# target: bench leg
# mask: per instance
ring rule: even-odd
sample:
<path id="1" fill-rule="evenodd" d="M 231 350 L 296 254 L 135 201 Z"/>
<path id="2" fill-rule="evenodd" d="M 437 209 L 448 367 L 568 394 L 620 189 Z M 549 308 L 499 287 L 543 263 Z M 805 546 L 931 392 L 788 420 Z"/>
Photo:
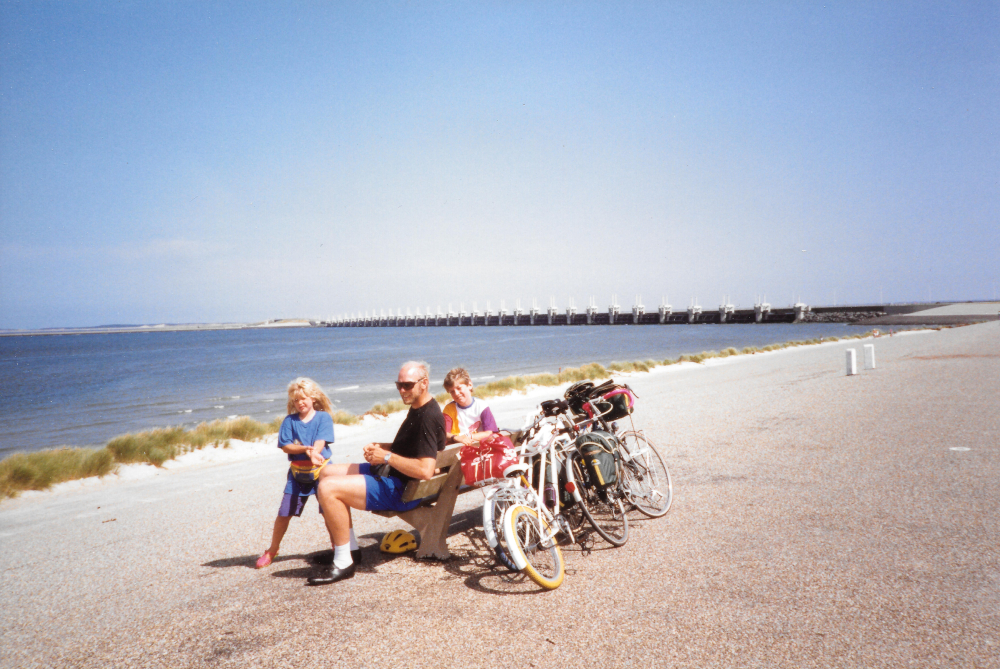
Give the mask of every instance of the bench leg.
<path id="1" fill-rule="evenodd" d="M 420 533 L 421 541 L 416 553 L 417 559 L 432 558 L 445 561 L 451 556 L 447 544 L 447 535 L 459 490 L 463 479 L 461 468 L 456 465 L 452 468 L 435 504 L 429 507 L 420 507 L 398 515 L 400 518 L 412 526 Z"/>

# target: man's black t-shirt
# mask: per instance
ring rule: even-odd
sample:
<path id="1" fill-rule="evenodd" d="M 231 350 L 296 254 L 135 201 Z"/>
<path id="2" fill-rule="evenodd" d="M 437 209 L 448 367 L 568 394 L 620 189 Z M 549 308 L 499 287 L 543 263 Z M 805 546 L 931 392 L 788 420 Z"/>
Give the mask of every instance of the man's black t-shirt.
<path id="1" fill-rule="evenodd" d="M 407 458 L 417 458 L 436 457 L 438 452 L 445 448 L 446 439 L 444 417 L 437 400 L 432 399 L 420 408 L 410 408 L 390 448 L 391 452 Z M 414 479 L 390 466 L 388 475 L 399 478 L 404 483 Z"/>

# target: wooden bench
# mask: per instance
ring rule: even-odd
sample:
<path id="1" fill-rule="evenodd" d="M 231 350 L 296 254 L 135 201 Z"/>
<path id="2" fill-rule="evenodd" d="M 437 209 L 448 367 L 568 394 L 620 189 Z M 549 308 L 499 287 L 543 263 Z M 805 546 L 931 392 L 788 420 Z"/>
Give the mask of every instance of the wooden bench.
<path id="1" fill-rule="evenodd" d="M 424 498 L 424 502 L 419 506 L 406 512 L 376 511 L 372 513 L 385 517 L 397 517 L 416 529 L 420 535 L 420 543 L 416 553 L 416 558 L 430 558 L 445 560 L 451 556 L 447 544 L 447 534 L 458 495 L 478 488 L 464 485 L 464 479 L 458 458 L 461 444 L 439 451 L 435 465 L 437 473 L 429 480 L 413 480 L 407 483 L 402 498 L 403 503 Z"/>

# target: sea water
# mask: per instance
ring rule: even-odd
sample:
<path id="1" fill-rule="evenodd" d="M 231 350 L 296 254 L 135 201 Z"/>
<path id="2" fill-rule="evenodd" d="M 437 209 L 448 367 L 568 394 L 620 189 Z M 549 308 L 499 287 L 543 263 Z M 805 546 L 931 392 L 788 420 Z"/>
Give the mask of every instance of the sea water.
<path id="1" fill-rule="evenodd" d="M 188 427 L 207 421 L 245 415 L 265 422 L 286 414 L 287 384 L 298 376 L 310 376 L 324 388 L 336 408 L 362 414 L 378 402 L 399 398 L 393 384 L 400 364 L 411 359 L 427 361 L 431 365 L 432 393 L 441 392 L 443 375 L 454 366 L 467 367 L 475 384 L 512 375 L 548 372 L 589 363 L 674 358 L 681 354 L 857 333 L 863 329 L 839 324 L 730 325 L 358 328 L 300 328 L 122 333 L 0 337 L 0 455 L 63 446 L 101 446 L 116 435 L 159 427 L 180 425 Z"/>

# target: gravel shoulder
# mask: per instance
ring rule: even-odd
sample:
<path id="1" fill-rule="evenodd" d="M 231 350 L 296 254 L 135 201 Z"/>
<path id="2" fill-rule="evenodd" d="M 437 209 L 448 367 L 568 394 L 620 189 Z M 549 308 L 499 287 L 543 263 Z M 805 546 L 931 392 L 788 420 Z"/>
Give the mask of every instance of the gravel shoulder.
<path id="1" fill-rule="evenodd" d="M 488 666 L 849 667 L 948 666 L 1000 667 L 1000 462 L 1000 326 L 987 323 L 935 332 L 838 343 L 664 369 L 628 378 L 640 397 L 635 421 L 661 449 L 674 475 L 675 505 L 663 520 L 633 519 L 629 542 L 621 549 L 566 547 L 566 582 L 551 593 L 495 568 L 479 525 L 480 494 L 463 495 L 449 541 L 454 557 L 446 563 L 382 556 L 376 542 L 399 522 L 356 512 L 355 523 L 366 560 L 355 579 L 331 586 L 304 588 L 308 556 L 329 546 L 313 502 L 291 527 L 274 566 L 259 572 L 252 565 L 267 544 L 286 469 L 278 452 L 35 496 L 0 504 L 0 608 L 0 667 L 281 667 Z M 338 454 L 351 459 L 369 439 L 390 440 L 396 425 L 393 420 L 338 435 Z M 844 376 L 844 349 L 875 343 L 878 368 Z M 496 403 L 501 424 L 516 426 L 530 407 L 556 391 Z"/>

